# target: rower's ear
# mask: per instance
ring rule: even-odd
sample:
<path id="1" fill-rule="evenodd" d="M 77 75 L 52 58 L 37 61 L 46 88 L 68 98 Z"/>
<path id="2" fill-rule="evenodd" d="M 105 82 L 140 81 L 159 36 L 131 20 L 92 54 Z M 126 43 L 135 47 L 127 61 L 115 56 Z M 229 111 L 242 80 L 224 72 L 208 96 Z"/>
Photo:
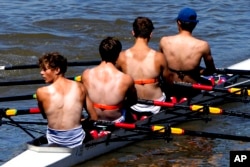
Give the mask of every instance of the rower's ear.
<path id="1" fill-rule="evenodd" d="M 133 36 L 135 36 L 135 32 L 132 30 L 131 32 Z"/>
<path id="2" fill-rule="evenodd" d="M 181 23 L 178 19 L 177 21 L 177 24 L 180 25 L 181 25 Z"/>
<path id="3" fill-rule="evenodd" d="M 56 67 L 58 68 L 55 68 L 55 71 L 58 76 L 61 72 L 60 68 Z"/>

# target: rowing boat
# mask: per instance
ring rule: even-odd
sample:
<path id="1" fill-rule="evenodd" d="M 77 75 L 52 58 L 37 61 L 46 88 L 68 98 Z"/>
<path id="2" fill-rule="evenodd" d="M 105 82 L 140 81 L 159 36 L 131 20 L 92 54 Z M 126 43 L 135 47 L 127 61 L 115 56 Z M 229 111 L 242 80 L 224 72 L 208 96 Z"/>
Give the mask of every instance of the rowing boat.
<path id="1" fill-rule="evenodd" d="M 132 130 L 129 130 L 125 128 L 117 128 L 107 135 L 103 137 L 83 143 L 81 146 L 74 148 L 70 148 L 55 146 L 48 146 L 47 141 L 45 136 L 40 137 L 27 143 L 27 150 L 12 159 L 4 164 L 3 163 L 3 167 L 15 167 L 21 165 L 27 167 L 40 167 L 44 166 L 57 167 L 66 167 L 75 165 L 86 161 L 114 150 L 120 148 L 137 141 L 143 140 L 149 137 L 152 137 L 152 133 L 147 133 L 140 131 L 136 129 Z M 185 121 L 200 118 L 199 115 L 200 113 L 190 111 L 185 108 L 174 107 L 172 108 L 167 108 L 163 110 L 159 113 L 149 117 L 147 119 L 136 122 L 136 126 L 162 125 L 160 126 L 179 125 Z M 225 99 L 229 100 L 233 98 L 246 99 L 243 95 L 239 96 L 232 94 L 223 92 L 211 91 L 202 91 L 200 94 L 191 99 L 188 103 L 192 104 L 213 105 L 221 104 L 221 102 L 225 102 Z M 217 86 L 217 87 L 222 88 L 241 87 L 245 87 L 249 88 L 250 79 L 249 75 L 232 74 L 228 76 L 227 81 Z M 243 65 L 246 70 L 248 64 L 250 64 L 250 59 L 246 60 L 229 67 L 229 69 L 242 69 Z M 171 137 L 169 133 L 165 133 L 163 137 L 170 141 Z M 184 105 L 188 102 L 184 102 L 183 105 Z"/>

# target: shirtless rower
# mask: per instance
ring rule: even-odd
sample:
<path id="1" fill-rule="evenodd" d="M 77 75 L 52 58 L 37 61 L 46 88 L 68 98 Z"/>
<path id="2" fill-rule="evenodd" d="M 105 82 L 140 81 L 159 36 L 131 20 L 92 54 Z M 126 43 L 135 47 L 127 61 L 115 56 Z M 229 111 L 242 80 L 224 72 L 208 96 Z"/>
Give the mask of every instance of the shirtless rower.
<path id="1" fill-rule="evenodd" d="M 151 38 L 154 27 L 152 22 L 149 18 L 145 17 L 139 17 L 134 20 L 133 25 L 133 29 L 132 34 L 135 39 L 134 45 L 130 48 L 121 52 L 118 59 L 116 63 L 117 68 L 123 72 L 130 75 L 135 81 L 135 85 L 137 92 L 138 98 L 144 99 L 161 101 L 165 101 L 166 99 L 165 93 L 161 89 L 159 80 L 160 76 L 165 81 L 168 72 L 167 69 L 167 64 L 165 58 L 163 54 L 149 47 L 148 44 Z M 150 115 L 158 113 L 162 107 L 152 105 L 136 104 L 131 107 L 132 111 L 140 117 L 144 115 Z"/>
<path id="2" fill-rule="evenodd" d="M 90 101 L 94 104 L 88 106 L 88 110 L 90 111 L 94 110 L 98 116 L 98 120 L 104 120 L 118 122 L 122 122 L 126 121 L 126 114 L 127 116 L 126 108 L 133 104 L 137 102 L 137 97 L 136 92 L 134 86 L 134 81 L 130 76 L 119 71 L 114 65 L 121 50 L 122 46 L 119 40 L 113 37 L 107 37 L 100 42 L 99 48 L 99 52 L 102 60 L 99 65 L 90 69 L 86 69 L 82 74 L 82 81 L 85 86 L 87 90 Z"/>
<path id="3" fill-rule="evenodd" d="M 68 79 L 64 77 L 67 69 L 67 59 L 63 57 L 63 56 L 56 52 L 52 52 L 44 55 L 39 59 L 39 65 L 41 69 L 40 73 L 45 81 L 45 82 L 51 84 L 49 85 L 38 88 L 36 94 L 39 108 L 44 117 L 47 118 L 48 122 L 47 132 L 46 137 L 47 135 L 48 144 L 55 144 L 72 148 L 81 145 L 85 137 L 85 133 L 82 128 L 81 121 L 82 113 L 85 102 L 86 96 L 86 91 L 83 84 Z M 97 119 L 96 113 L 89 113 L 93 119 Z"/>
<path id="4" fill-rule="evenodd" d="M 209 44 L 206 41 L 198 39 L 192 36 L 192 32 L 196 26 L 198 22 L 196 13 L 193 9 L 189 8 L 183 8 L 179 13 L 176 19 L 177 24 L 179 32 L 177 35 L 169 36 L 165 36 L 161 38 L 160 43 L 160 48 L 161 52 L 165 55 L 168 65 L 168 67 L 171 73 L 169 80 L 172 82 L 183 82 L 194 83 L 211 84 L 207 81 L 200 77 L 200 75 L 212 75 L 215 71 L 215 67 Z M 200 69 L 200 65 L 202 59 L 203 59 L 207 69 Z"/>

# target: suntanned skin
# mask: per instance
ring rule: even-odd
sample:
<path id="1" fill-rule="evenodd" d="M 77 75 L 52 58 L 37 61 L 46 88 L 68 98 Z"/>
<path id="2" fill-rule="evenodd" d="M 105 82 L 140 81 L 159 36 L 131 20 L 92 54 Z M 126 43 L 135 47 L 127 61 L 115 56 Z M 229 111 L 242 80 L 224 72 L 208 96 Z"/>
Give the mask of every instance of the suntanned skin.
<path id="1" fill-rule="evenodd" d="M 84 107 L 86 98 L 86 91 L 83 84 L 78 82 L 67 79 L 62 75 L 64 74 L 59 74 L 60 70 L 59 68 L 55 69 L 49 69 L 49 68 L 45 70 L 43 68 L 40 73 L 45 81 L 46 83 L 50 83 L 50 85 L 38 88 L 36 93 L 39 109 L 46 115 L 48 122 L 48 127 L 53 129 L 60 130 L 67 130 L 75 128 L 80 126 L 81 124 L 82 111 Z M 96 113 L 89 113 L 93 119 L 96 119 Z"/>
<path id="2" fill-rule="evenodd" d="M 157 78 L 162 75 L 166 80 L 168 73 L 167 68 L 167 64 L 165 58 L 163 54 L 159 52 L 154 50 L 155 52 L 153 56 L 147 56 L 152 49 L 148 46 L 149 39 L 138 37 L 137 37 L 134 44 L 129 50 L 131 54 L 132 55 L 129 55 L 125 54 L 127 50 L 121 52 L 118 59 L 116 63 L 117 68 L 124 72 L 125 73 L 130 75 L 134 80 L 151 79 Z M 159 85 L 159 82 L 154 83 L 141 85 L 137 84 L 135 85 L 137 92 L 138 99 L 139 98 L 153 100 L 161 97 L 162 95 L 162 91 Z M 134 35 L 134 33 L 132 30 L 132 34 Z"/>
<path id="3" fill-rule="evenodd" d="M 89 99 L 91 99 L 91 102 L 96 103 L 107 105 L 117 105 L 122 104 L 125 98 L 129 99 L 136 102 L 137 98 L 136 92 L 134 86 L 134 81 L 130 76 L 123 73 L 116 69 L 113 63 L 104 61 L 102 61 L 99 65 L 91 69 L 87 69 L 83 72 L 82 77 L 82 81 L 84 85 L 88 91 Z M 88 110 L 95 110 L 98 116 L 98 119 L 112 121 L 118 119 L 121 115 L 121 111 L 122 107 L 112 110 L 106 110 L 98 108 L 94 108 L 93 105 L 88 105 Z"/>
<path id="4" fill-rule="evenodd" d="M 215 71 L 215 67 L 210 48 L 208 42 L 193 37 L 191 32 L 182 29 L 180 26 L 181 22 L 177 21 L 177 24 L 179 32 L 177 35 L 169 36 L 162 37 L 160 41 L 160 51 L 164 54 L 168 64 L 169 68 L 179 71 L 188 71 L 192 70 L 197 69 L 200 67 L 201 60 L 203 59 L 205 63 L 206 67 L 206 71 L 211 74 Z M 185 75 L 183 79 L 179 78 L 177 74 L 173 72 L 171 72 L 171 74 L 169 78 L 172 82 L 177 81 L 182 81 L 190 83 L 197 83 L 196 77 L 197 78 L 204 72 L 202 71 L 197 70 L 197 73 L 192 76 L 190 75 Z"/>

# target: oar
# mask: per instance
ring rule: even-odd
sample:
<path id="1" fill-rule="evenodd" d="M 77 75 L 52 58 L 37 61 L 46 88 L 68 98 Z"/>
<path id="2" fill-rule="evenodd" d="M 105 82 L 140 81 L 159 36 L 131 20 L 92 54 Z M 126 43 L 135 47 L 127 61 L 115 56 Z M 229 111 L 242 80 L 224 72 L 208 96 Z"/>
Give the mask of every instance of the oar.
<path id="1" fill-rule="evenodd" d="M 42 122 L 28 121 L 15 121 L 16 123 L 20 125 L 20 124 L 35 125 L 48 125 L 48 123 L 46 122 Z M 11 122 L 10 121 L 2 120 L 2 124 L 10 124 Z"/>
<path id="2" fill-rule="evenodd" d="M 250 90 L 246 88 L 220 88 L 212 86 L 199 84 L 195 84 L 180 82 L 175 82 L 174 84 L 176 85 L 183 86 L 196 89 L 210 91 L 226 92 L 230 93 L 242 95 L 246 95 L 250 96 Z"/>
<path id="3" fill-rule="evenodd" d="M 246 70 L 236 69 L 222 68 L 217 68 L 216 71 L 216 73 L 221 74 L 237 74 L 246 75 L 250 75 L 250 70 Z"/>
<path id="4" fill-rule="evenodd" d="M 227 111 L 223 109 L 217 107 L 213 107 L 202 105 L 184 105 L 167 102 L 156 101 L 154 100 L 138 99 L 138 103 L 152 105 L 160 106 L 165 107 L 176 108 L 180 108 L 187 109 L 193 111 L 203 112 L 207 112 L 211 114 L 218 114 L 223 115 L 234 116 L 246 118 L 250 118 L 250 115 L 245 113 L 242 113 L 234 111 Z"/>
<path id="5" fill-rule="evenodd" d="M 0 115 L 6 117 L 21 115 L 32 114 L 39 114 L 40 112 L 39 108 L 35 108 L 23 109 L 13 109 L 10 108 L 6 109 L 0 109 Z"/>
<path id="6" fill-rule="evenodd" d="M 226 134 L 214 133 L 199 131 L 190 130 L 179 128 L 171 128 L 171 132 L 172 134 L 183 135 L 195 136 L 202 137 L 217 138 L 231 140 L 236 140 L 248 142 L 250 141 L 250 137 L 246 136 L 242 136 L 232 135 Z"/>
<path id="7" fill-rule="evenodd" d="M 26 80 L 22 81 L 12 81 L 0 82 L 0 86 L 9 86 L 18 85 L 22 85 L 37 84 L 44 84 L 44 80 Z M 75 77 L 71 77 L 67 78 L 75 81 L 81 81 L 81 76 L 76 76 Z"/>
<path id="8" fill-rule="evenodd" d="M 9 101 L 14 101 L 25 100 L 36 99 L 36 94 L 32 94 L 34 95 L 24 95 L 14 96 L 4 97 L 0 97 L 0 102 Z"/>
<path id="9" fill-rule="evenodd" d="M 96 123 L 97 127 L 98 125 L 111 126 L 118 128 L 124 128 L 122 129 L 145 131 L 151 132 L 164 133 L 166 136 L 169 133 L 177 135 L 185 135 L 203 137 L 216 138 L 232 140 L 246 141 L 250 141 L 250 137 L 246 136 L 240 136 L 224 134 L 217 133 L 213 133 L 200 131 L 196 131 L 190 130 L 174 127 L 167 127 L 159 125 L 155 125 L 145 126 L 139 125 L 132 123 L 118 123 L 107 121 L 97 121 Z"/>
<path id="10" fill-rule="evenodd" d="M 28 65 L 14 65 L 16 66 L 10 65 L 4 66 L 0 66 L 0 70 L 11 70 L 22 69 L 26 69 L 39 68 L 38 64 L 32 64 Z M 100 60 L 95 60 L 91 61 L 77 62 L 68 62 L 68 66 L 87 66 L 98 65 L 100 62 Z"/>

